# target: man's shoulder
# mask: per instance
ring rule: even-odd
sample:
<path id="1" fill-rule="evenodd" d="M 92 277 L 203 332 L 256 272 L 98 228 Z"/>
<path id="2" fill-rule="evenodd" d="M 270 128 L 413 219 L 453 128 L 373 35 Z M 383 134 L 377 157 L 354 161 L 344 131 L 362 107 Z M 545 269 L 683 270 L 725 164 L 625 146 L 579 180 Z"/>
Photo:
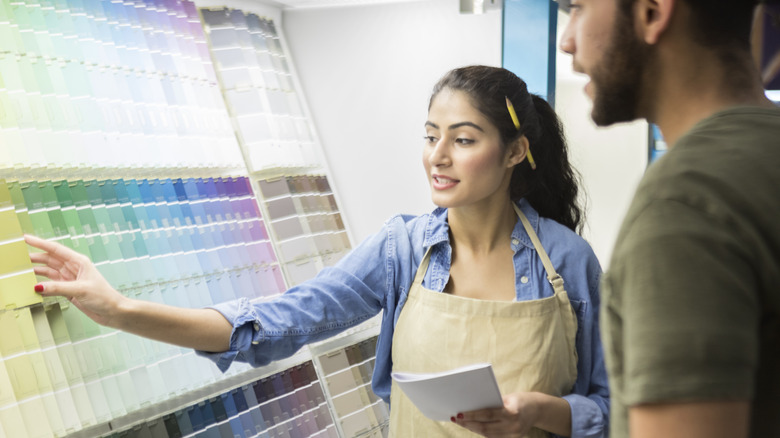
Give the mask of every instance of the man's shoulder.
<path id="1" fill-rule="evenodd" d="M 756 194 L 767 193 L 780 185 L 780 108 L 736 107 L 718 113 L 700 122 L 679 140 L 667 154 L 650 166 L 637 191 L 637 200 L 646 204 L 654 200 L 666 200 L 693 204 L 698 207 L 704 207 L 701 203 L 724 202 L 728 203 L 751 202 Z"/>

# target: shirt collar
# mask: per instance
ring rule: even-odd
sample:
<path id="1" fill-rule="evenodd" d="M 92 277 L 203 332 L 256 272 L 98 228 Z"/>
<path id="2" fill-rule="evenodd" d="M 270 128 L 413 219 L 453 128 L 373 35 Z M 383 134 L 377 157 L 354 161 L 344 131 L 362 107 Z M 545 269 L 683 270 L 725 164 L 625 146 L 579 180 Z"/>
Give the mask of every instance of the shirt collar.
<path id="1" fill-rule="evenodd" d="M 448 214 L 448 210 L 445 208 L 437 207 L 429 216 L 425 231 L 425 237 L 423 243 L 423 248 L 425 252 L 430 247 L 440 242 L 449 241 L 449 228 L 447 220 Z"/>
<path id="2" fill-rule="evenodd" d="M 529 248 L 534 248 L 534 245 L 519 218 L 518 218 L 512 233 L 512 247 L 515 252 L 519 249 L 518 245 L 522 244 Z M 532 207 L 528 201 L 523 198 L 516 203 L 520 209 L 526 216 L 533 230 L 538 234 L 539 232 L 539 227 L 540 217 L 537 211 Z M 513 242 L 518 241 L 518 244 Z"/>
<path id="3" fill-rule="evenodd" d="M 447 220 L 448 214 L 448 209 L 439 207 L 434 210 L 429 216 L 425 231 L 425 237 L 423 243 L 423 250 L 427 251 L 429 247 L 433 246 L 441 242 L 449 242 L 449 228 Z M 512 241 L 512 247 L 515 252 L 519 249 L 518 245 L 522 244 L 529 248 L 533 248 L 533 243 L 523 227 L 522 222 L 518 219 L 511 235 Z M 533 229 L 538 233 L 539 225 L 539 216 L 535 209 L 524 198 L 516 202 L 518 206 L 528 219 Z"/>

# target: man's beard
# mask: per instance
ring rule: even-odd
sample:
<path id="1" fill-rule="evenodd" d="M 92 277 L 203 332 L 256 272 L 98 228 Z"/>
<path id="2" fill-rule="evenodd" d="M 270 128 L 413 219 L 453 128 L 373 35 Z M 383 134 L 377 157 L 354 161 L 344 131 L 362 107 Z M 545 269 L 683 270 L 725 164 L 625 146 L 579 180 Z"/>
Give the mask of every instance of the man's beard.
<path id="1" fill-rule="evenodd" d="M 591 117 L 597 126 L 607 126 L 617 123 L 631 121 L 647 115 L 639 112 L 643 89 L 646 85 L 643 79 L 648 73 L 650 51 L 649 46 L 637 38 L 632 28 L 631 19 L 619 13 L 612 34 L 610 44 L 603 54 L 602 63 L 590 73 L 593 89 L 593 106 Z"/>

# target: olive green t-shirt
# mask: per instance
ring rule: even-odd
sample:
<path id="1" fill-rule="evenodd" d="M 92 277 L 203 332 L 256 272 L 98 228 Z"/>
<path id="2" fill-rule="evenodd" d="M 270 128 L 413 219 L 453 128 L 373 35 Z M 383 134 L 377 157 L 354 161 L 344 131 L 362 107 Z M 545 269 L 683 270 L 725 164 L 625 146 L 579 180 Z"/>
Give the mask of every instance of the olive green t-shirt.
<path id="1" fill-rule="evenodd" d="M 760 438 L 780 435 L 780 109 L 734 106 L 698 123 L 646 172 L 623 223 L 602 288 L 601 326 L 611 392 L 611 437 L 628 437 L 627 408 L 642 403 L 733 400 L 752 400 L 751 436 Z"/>

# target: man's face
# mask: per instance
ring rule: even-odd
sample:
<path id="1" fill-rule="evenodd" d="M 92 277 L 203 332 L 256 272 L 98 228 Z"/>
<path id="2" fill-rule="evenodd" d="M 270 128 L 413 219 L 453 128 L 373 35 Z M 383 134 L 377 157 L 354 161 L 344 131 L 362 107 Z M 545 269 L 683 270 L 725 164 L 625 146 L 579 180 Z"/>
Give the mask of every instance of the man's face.
<path id="1" fill-rule="evenodd" d="M 571 0 L 570 20 L 561 40 L 561 49 L 565 52 L 573 55 L 573 70 L 589 75 L 590 81 L 585 87 L 586 94 L 593 100 L 592 118 L 597 125 L 605 126 L 646 116 L 643 110 L 643 96 L 647 95 L 644 88 L 647 82 L 643 80 L 649 66 L 648 58 L 649 54 L 648 46 L 638 38 L 633 29 L 631 18 L 619 11 L 618 0 Z"/>

